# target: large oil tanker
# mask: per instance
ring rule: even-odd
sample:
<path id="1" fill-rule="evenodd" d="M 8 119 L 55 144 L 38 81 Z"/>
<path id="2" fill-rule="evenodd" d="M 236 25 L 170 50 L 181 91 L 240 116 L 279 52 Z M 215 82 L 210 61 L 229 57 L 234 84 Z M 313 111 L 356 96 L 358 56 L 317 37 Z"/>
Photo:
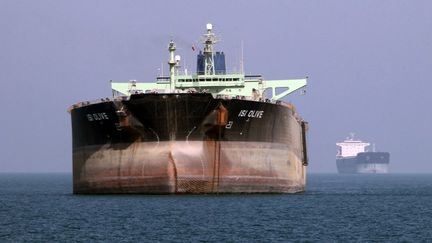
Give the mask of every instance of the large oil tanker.
<path id="1" fill-rule="evenodd" d="M 306 86 L 307 78 L 286 80 L 264 80 L 261 75 L 245 75 L 242 71 L 235 73 L 227 73 L 224 52 L 215 51 L 214 44 L 218 41 L 211 24 L 207 24 L 207 31 L 202 38 L 203 48 L 197 55 L 197 74 L 190 75 L 180 69 L 180 57 L 175 54 L 176 46 L 173 41 L 169 41 L 169 76 L 159 76 L 154 83 L 132 81 L 126 82 L 111 82 L 113 98 L 105 98 L 95 101 L 84 101 L 70 107 L 72 126 L 73 152 L 73 192 L 77 194 L 116 193 L 168 194 L 180 193 L 289 193 L 305 191 L 307 157 L 306 140 L 307 123 L 297 113 L 293 105 L 280 101 L 283 97 Z M 275 91 L 279 88 L 283 89 L 279 94 Z M 268 88 L 271 92 L 265 97 Z"/>
<path id="2" fill-rule="evenodd" d="M 378 174 L 388 173 L 389 169 L 389 165 L 390 155 L 388 152 L 377 152 L 374 147 L 372 151 L 366 151 L 366 147 L 370 145 L 370 143 L 362 142 L 364 141 L 354 139 L 354 135 L 352 133 L 350 138 L 348 138 L 342 142 L 336 143 L 338 147 L 338 151 L 336 156 L 336 160 L 337 168 L 339 173 L 360 174 L 371 174 L 380 173 Z"/>

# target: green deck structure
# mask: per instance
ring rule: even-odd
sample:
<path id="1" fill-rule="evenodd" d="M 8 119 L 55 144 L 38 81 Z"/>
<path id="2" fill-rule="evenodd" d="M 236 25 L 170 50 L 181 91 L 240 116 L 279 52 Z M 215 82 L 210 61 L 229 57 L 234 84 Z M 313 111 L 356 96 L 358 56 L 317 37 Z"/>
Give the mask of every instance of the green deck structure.
<path id="1" fill-rule="evenodd" d="M 179 67 L 180 57 L 175 55 L 176 46 L 174 42 L 170 41 L 168 49 L 170 54 L 170 59 L 168 63 L 170 67 L 170 77 L 158 77 L 156 82 L 138 82 L 133 80 L 125 83 L 111 82 L 112 91 L 114 96 L 128 96 L 135 93 L 176 93 L 199 92 L 206 92 L 215 95 L 221 95 L 231 97 L 246 97 L 253 100 L 268 99 L 275 101 L 280 99 L 297 90 L 301 89 L 307 85 L 307 78 L 300 79 L 280 80 L 264 80 L 260 75 L 248 76 L 242 73 L 226 74 L 215 74 L 214 59 L 214 45 L 218 40 L 212 31 L 212 25 L 207 23 L 207 32 L 203 38 L 205 62 L 205 66 L 204 74 L 186 75 L 179 74 Z M 264 93 L 267 93 L 267 89 L 271 89 L 271 97 L 264 97 Z M 284 90 L 278 94 L 276 89 Z"/>

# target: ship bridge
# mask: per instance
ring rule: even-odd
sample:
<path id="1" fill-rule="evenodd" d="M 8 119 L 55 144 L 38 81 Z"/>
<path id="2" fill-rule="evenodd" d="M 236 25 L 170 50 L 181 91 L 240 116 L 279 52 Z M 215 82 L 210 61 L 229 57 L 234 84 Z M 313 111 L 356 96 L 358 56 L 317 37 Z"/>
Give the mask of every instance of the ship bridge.
<path id="1" fill-rule="evenodd" d="M 355 140 L 354 138 L 354 134 L 352 133 L 350 138 L 348 138 L 342 142 L 335 144 L 340 147 L 339 148 L 337 153 L 337 157 L 352 157 L 357 156 L 358 153 L 361 153 L 366 151 L 366 147 L 370 145 L 370 143 L 366 143 L 361 141 L 362 140 Z"/>

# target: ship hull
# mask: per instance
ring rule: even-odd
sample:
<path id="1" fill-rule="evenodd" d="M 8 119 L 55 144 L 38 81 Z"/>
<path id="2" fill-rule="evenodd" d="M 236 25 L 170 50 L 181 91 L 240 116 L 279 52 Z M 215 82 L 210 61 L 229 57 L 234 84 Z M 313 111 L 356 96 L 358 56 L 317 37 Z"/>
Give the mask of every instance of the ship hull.
<path id="1" fill-rule="evenodd" d="M 305 127 L 295 115 L 293 109 L 287 106 L 255 101 L 214 99 L 210 94 L 175 94 L 171 95 L 153 94 L 142 94 L 123 101 L 109 101 L 77 108 L 71 110 L 73 137 L 73 177 L 74 193 L 130 193 L 151 194 L 192 193 L 289 193 L 305 191 L 306 169 Z"/>
<path id="2" fill-rule="evenodd" d="M 336 160 L 338 172 L 340 173 L 357 174 L 384 174 L 389 172 L 389 152 L 363 152 L 358 154 L 354 157 L 343 158 L 339 158 Z"/>

